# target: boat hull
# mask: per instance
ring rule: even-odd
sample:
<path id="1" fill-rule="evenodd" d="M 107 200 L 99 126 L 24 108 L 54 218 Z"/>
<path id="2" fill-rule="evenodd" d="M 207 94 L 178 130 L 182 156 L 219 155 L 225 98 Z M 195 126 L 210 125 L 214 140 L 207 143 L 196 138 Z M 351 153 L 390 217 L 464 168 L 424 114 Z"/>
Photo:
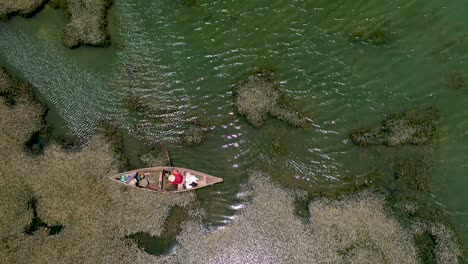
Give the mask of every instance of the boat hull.
<path id="1" fill-rule="evenodd" d="M 218 183 L 223 181 L 223 179 L 201 172 L 189 169 L 178 167 L 151 167 L 149 168 L 145 168 L 133 170 L 117 174 L 110 177 L 110 179 L 116 182 L 125 186 L 136 188 L 143 190 L 154 192 L 165 193 L 173 193 L 184 192 L 198 189 Z M 198 181 L 197 180 L 198 185 L 196 187 L 188 188 L 187 187 L 184 182 L 180 184 L 176 185 L 172 185 L 167 181 L 167 177 L 173 169 L 177 170 L 183 174 L 185 180 L 185 176 L 189 173 L 197 177 Z M 143 178 L 148 181 L 146 186 L 138 186 L 121 181 L 121 177 L 124 173 L 126 178 L 127 177 L 137 174 L 138 173 L 142 173 L 146 176 Z"/>

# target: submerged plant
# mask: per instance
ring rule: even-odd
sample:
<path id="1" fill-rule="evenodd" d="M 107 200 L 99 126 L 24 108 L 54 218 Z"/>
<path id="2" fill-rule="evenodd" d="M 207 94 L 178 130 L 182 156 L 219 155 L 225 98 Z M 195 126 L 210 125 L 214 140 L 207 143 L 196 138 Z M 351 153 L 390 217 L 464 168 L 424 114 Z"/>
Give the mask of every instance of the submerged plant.
<path id="1" fill-rule="evenodd" d="M 428 168 L 428 164 L 423 160 L 414 161 L 406 160 L 398 160 L 393 164 L 393 168 L 395 172 L 394 175 L 397 180 L 400 181 L 400 185 L 410 189 L 410 191 L 422 191 L 427 192 L 431 191 L 431 187 L 430 182 L 427 175 Z"/>
<path id="2" fill-rule="evenodd" d="M 189 6 L 190 7 L 198 5 L 198 1 L 196 0 L 182 0 L 182 4 L 185 6 Z"/>
<path id="3" fill-rule="evenodd" d="M 452 71 L 448 73 L 446 77 L 446 83 L 449 88 L 456 89 L 460 89 L 464 87 L 465 85 L 465 80 L 463 74 L 459 72 L 453 71 Z"/>
<path id="4" fill-rule="evenodd" d="M 377 46 L 383 45 L 389 43 L 391 39 L 391 34 L 386 27 L 379 27 L 367 25 L 358 27 L 349 34 L 349 40 L 355 43 L 357 42 L 369 44 L 373 44 Z"/>
<path id="5" fill-rule="evenodd" d="M 273 150 L 277 153 L 279 153 L 283 151 L 283 148 L 281 144 L 280 138 L 275 138 L 272 140 L 272 144 Z"/>
<path id="6" fill-rule="evenodd" d="M 416 109 L 410 110 L 402 114 L 400 113 L 390 114 L 379 129 L 359 129 L 352 132 L 351 137 L 353 141 L 363 147 L 371 145 L 383 145 L 391 147 L 396 147 L 405 144 L 411 144 L 418 145 L 427 143 L 433 138 L 436 128 L 436 124 L 440 116 L 439 111 L 435 108 L 430 107 L 423 109 Z"/>
<path id="7" fill-rule="evenodd" d="M 295 127 L 306 128 L 311 126 L 311 119 L 296 111 L 287 106 L 286 106 L 284 98 L 279 89 L 279 84 L 274 78 L 272 69 L 264 69 L 258 70 L 245 81 L 235 86 L 233 92 L 235 112 L 239 115 L 244 116 L 251 125 L 258 128 L 264 126 L 267 116 L 269 115 L 290 125 Z"/>
<path id="8" fill-rule="evenodd" d="M 141 98 L 134 93 L 129 93 L 123 100 L 124 105 L 125 107 L 128 111 L 133 113 L 137 112 L 141 112 L 145 107 L 143 103 Z"/>

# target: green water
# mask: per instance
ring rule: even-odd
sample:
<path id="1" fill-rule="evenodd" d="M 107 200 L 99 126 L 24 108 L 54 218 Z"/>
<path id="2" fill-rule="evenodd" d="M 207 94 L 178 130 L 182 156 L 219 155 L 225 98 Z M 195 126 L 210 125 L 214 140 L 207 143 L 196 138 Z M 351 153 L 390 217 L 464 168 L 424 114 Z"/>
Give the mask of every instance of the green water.
<path id="1" fill-rule="evenodd" d="M 451 214 L 461 230 L 464 240 L 468 242 L 468 176 L 468 115 L 465 108 L 468 103 L 468 87 L 456 89 L 447 86 L 447 76 L 456 71 L 468 78 L 468 21 L 465 0 L 441 1 L 278 1 L 199 1 L 195 7 L 183 6 L 182 0 L 138 1 L 133 2 L 116 0 L 110 11 L 109 28 L 115 45 L 105 49 L 85 47 L 70 51 L 61 44 L 62 31 L 67 19 L 64 13 L 47 7 L 31 19 L 16 18 L 0 25 L 0 63 L 33 84 L 51 108 L 49 120 L 67 131 L 86 138 L 100 118 L 110 118 L 130 135 L 143 142 L 175 143 L 190 119 L 196 116 L 206 123 L 212 123 L 206 141 L 198 147 L 174 147 L 172 153 L 175 165 L 196 169 L 225 178 L 224 183 L 197 192 L 214 225 L 229 222 L 238 207 L 236 194 L 248 176 L 248 169 L 267 166 L 286 180 L 305 186 L 340 184 L 345 177 L 360 177 L 375 169 L 386 168 L 396 157 L 415 155 L 426 156 L 431 162 L 430 178 L 433 186 L 432 200 Z M 311 115 L 315 125 L 310 129 L 296 129 L 272 119 L 261 129 L 255 129 L 232 113 L 231 86 L 247 78 L 250 71 L 265 63 L 273 65 L 282 90 L 298 110 Z M 406 147 L 396 150 L 381 148 L 361 149 L 348 139 L 351 129 L 376 125 L 389 113 L 425 105 L 435 105 L 442 111 L 437 137 L 433 143 L 422 148 Z M 388 36 L 387 44 L 378 46 L 368 43 L 351 43 L 349 35 L 360 28 L 382 29 Z M 147 106 L 143 112 L 133 113 L 125 110 L 123 99 L 129 92 L 139 95 Z M 280 138 L 283 152 L 273 154 L 272 139 Z"/>

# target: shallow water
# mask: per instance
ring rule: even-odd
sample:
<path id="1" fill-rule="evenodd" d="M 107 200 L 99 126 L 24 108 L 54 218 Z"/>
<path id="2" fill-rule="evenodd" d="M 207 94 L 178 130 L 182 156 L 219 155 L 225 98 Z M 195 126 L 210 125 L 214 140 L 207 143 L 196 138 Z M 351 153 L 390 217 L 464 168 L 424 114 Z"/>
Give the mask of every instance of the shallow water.
<path id="1" fill-rule="evenodd" d="M 236 210 L 242 206 L 237 203 L 236 194 L 251 168 L 268 166 L 286 180 L 305 186 L 340 184 L 344 177 L 359 177 L 375 169 L 384 168 L 396 157 L 413 155 L 415 147 L 404 147 L 397 151 L 383 148 L 379 151 L 359 148 L 350 141 L 349 134 L 352 129 L 377 125 L 388 113 L 402 111 L 414 106 L 435 105 L 442 111 L 436 141 L 417 152 L 433 161 L 430 176 L 433 186 L 433 199 L 450 213 L 462 230 L 464 240 L 468 241 L 468 195 L 464 189 L 468 184 L 466 173 L 468 166 L 468 117 L 463 108 L 468 104 L 468 87 L 456 89 L 447 86 L 447 76 L 456 71 L 468 78 L 468 19 L 465 15 L 466 1 L 376 1 L 199 1 L 196 6 L 184 6 L 181 1 L 139 1 L 135 3 L 117 0 L 111 9 L 109 27 L 115 45 L 104 49 L 85 47 L 70 51 L 61 44 L 62 31 L 67 19 L 64 12 L 46 8 L 31 19 L 17 18 L 0 25 L 0 63 L 35 85 L 50 107 L 49 120 L 67 131 L 86 138 L 100 118 L 111 118 L 130 135 L 141 141 L 175 143 L 186 125 L 195 117 L 211 125 L 207 139 L 198 147 L 175 147 L 172 152 L 175 165 L 192 168 L 223 177 L 226 182 L 197 192 L 206 208 L 214 225 L 229 222 Z M 274 65 L 282 90 L 299 111 L 310 114 L 314 121 L 312 129 L 296 129 L 271 118 L 262 129 L 255 129 L 232 113 L 231 87 L 246 78 L 253 69 L 266 63 Z M 351 43 L 349 35 L 360 27 L 381 29 L 388 33 L 388 43 L 378 46 L 368 43 Z M 123 100 L 130 93 L 138 95 L 147 107 L 141 112 L 131 113 L 125 109 Z M 272 139 L 279 138 L 284 151 L 274 154 Z"/>

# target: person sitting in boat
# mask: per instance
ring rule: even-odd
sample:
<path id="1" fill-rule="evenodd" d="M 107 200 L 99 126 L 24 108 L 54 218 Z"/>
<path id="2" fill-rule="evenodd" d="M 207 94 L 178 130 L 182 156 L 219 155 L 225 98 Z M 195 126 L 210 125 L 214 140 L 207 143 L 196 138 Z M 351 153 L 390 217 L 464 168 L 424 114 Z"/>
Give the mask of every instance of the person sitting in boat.
<path id="1" fill-rule="evenodd" d="M 136 186 L 142 187 L 146 187 L 149 183 L 148 180 L 145 179 L 145 174 L 143 172 L 139 172 L 136 176 L 136 181 L 137 179 Z"/>
<path id="2" fill-rule="evenodd" d="M 136 185 L 138 181 L 136 177 L 137 175 L 137 173 L 135 172 L 133 173 L 132 173 L 128 175 L 126 175 L 125 179 L 125 183 L 129 185 Z"/>
<path id="3" fill-rule="evenodd" d="M 187 172 L 185 179 L 185 183 L 186 189 L 190 189 L 198 186 L 198 183 L 197 183 L 199 179 L 194 175 L 189 172 Z"/>
<path id="4" fill-rule="evenodd" d="M 182 174 L 178 171 L 174 169 L 172 172 L 172 174 L 168 177 L 169 183 L 173 185 L 177 185 L 182 183 L 184 178 Z"/>

